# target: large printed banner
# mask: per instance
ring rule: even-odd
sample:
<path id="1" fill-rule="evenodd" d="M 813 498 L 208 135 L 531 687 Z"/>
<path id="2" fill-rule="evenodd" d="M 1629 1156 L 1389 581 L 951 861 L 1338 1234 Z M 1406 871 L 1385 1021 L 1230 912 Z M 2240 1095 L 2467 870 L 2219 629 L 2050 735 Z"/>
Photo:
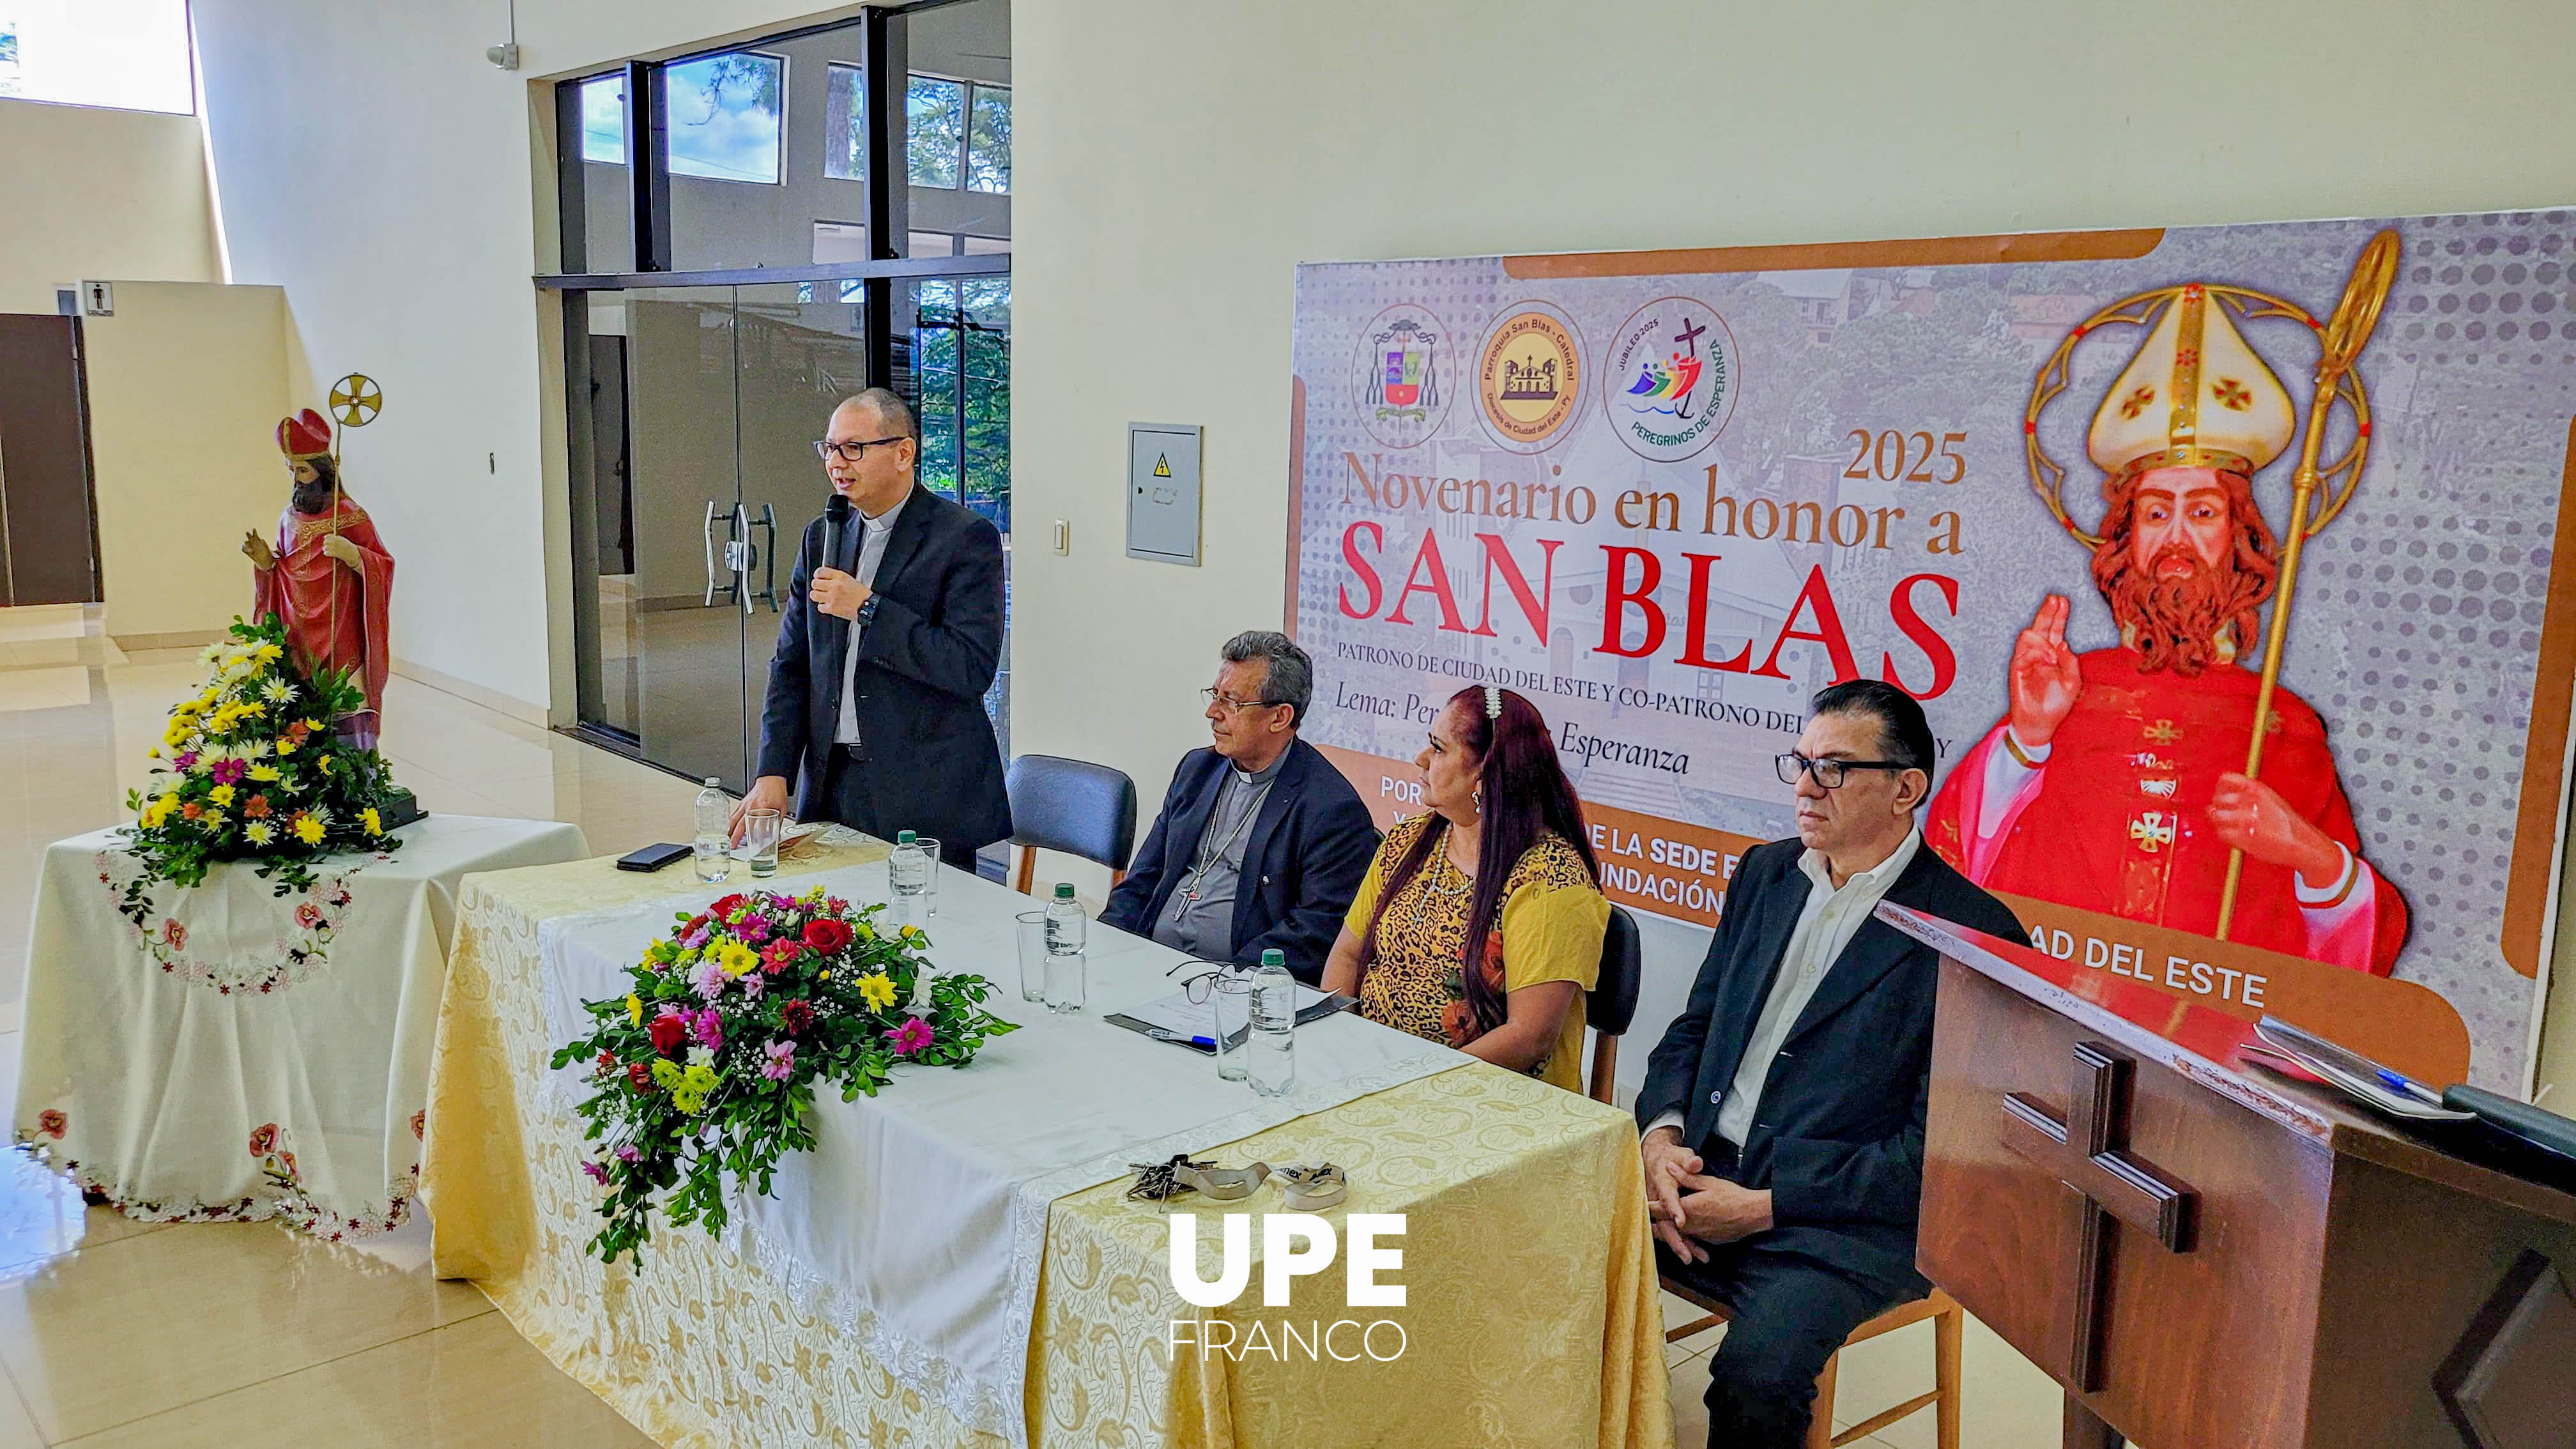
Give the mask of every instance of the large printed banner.
<path id="1" fill-rule="evenodd" d="M 1583 797 L 1614 900 L 1712 924 L 1741 851 L 1794 830 L 1778 768 L 1815 689 L 1854 676 L 1894 681 L 1924 701 L 1940 746 L 1927 843 L 2011 905 L 2052 953 L 2245 1017 L 2274 1012 L 2439 1080 L 2524 1085 L 2553 911 L 2576 654 L 2576 583 L 2557 551 L 2576 406 L 2576 223 L 2557 212 L 1759 249 L 1308 265 L 1297 276 L 1291 617 L 1320 674 L 1307 728 L 1386 818 L 1419 806 L 1414 756 L 1440 703 L 1467 684 L 1506 685 L 1538 704 Z M 2316 470 L 2293 548 L 2294 493 L 2303 455 Z M 2287 607 L 2269 693 L 2266 653 Z"/>

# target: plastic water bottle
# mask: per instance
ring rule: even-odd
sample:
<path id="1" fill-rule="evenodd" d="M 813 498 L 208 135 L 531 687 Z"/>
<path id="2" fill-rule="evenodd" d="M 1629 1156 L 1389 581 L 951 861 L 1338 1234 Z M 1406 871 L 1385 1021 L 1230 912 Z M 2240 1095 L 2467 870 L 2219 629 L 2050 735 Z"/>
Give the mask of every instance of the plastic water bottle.
<path id="1" fill-rule="evenodd" d="M 1072 883 L 1057 883 L 1046 913 L 1046 942 L 1045 999 L 1049 1009 L 1060 1014 L 1079 1011 L 1086 999 L 1086 942 L 1087 920 L 1076 900 Z"/>
<path id="2" fill-rule="evenodd" d="M 732 804 L 717 777 L 707 777 L 695 804 L 695 833 L 693 847 L 697 876 L 702 884 L 715 884 L 728 879 L 733 862 L 729 853 Z"/>
<path id="3" fill-rule="evenodd" d="M 889 871 L 896 916 L 900 924 L 924 924 L 927 891 L 929 887 L 930 863 L 928 856 L 919 846 L 916 832 L 907 829 L 899 832 L 889 866 Z"/>
<path id="4" fill-rule="evenodd" d="M 1247 1048 L 1250 1084 L 1258 1094 L 1278 1096 L 1287 1092 L 1295 1085 L 1296 980 L 1286 967 L 1281 950 L 1264 950 L 1261 963 L 1253 972 L 1253 987 Z"/>

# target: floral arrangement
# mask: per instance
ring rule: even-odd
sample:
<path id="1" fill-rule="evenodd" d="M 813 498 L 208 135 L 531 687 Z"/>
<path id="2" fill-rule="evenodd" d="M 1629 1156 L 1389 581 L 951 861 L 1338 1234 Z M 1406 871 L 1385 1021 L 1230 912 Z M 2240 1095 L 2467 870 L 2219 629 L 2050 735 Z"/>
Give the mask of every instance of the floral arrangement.
<path id="1" fill-rule="evenodd" d="M 138 816 L 126 844 L 142 867 L 127 893 L 136 898 L 155 880 L 198 886 L 212 863 L 253 859 L 280 897 L 315 885 L 312 862 L 340 851 L 399 847 L 383 828 L 381 811 L 394 795 L 388 767 L 379 752 L 353 747 L 330 732 L 329 722 L 366 706 L 352 672 L 324 670 L 308 680 L 291 663 L 283 624 L 272 614 L 253 625 L 237 620 L 200 658 L 210 674 L 203 689 L 172 707 L 161 744 L 149 751 L 156 765 L 143 790 L 128 792 L 127 807 Z"/>
<path id="2" fill-rule="evenodd" d="M 555 1052 L 555 1068 L 590 1062 L 591 1093 L 580 1106 L 588 1139 L 605 1145 L 581 1170 L 607 1191 L 599 1210 L 607 1225 L 588 1245 L 604 1262 L 641 1251 L 657 1208 L 672 1224 L 702 1223 L 712 1235 L 726 1223 L 723 1176 L 768 1195 L 774 1166 L 788 1150 L 811 1150 L 815 1139 L 807 1118 L 817 1077 L 838 1080 L 845 1100 L 877 1093 L 898 1063 L 959 1067 L 971 1062 L 987 1040 L 1018 1028 L 980 1009 L 992 983 L 977 975 L 936 975 L 922 953 L 928 941 L 914 925 L 883 933 L 875 923 L 882 906 L 856 907 L 817 888 L 802 895 L 763 892 L 727 895 L 700 913 L 679 913 L 672 933 L 653 942 L 630 970 L 628 995 L 587 1004 L 596 1029 Z"/>

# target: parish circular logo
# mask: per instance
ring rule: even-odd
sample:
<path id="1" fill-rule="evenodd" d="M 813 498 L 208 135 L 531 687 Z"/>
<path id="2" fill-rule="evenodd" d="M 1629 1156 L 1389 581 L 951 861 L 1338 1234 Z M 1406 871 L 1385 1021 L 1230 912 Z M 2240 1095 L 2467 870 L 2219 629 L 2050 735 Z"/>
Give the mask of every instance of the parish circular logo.
<path id="1" fill-rule="evenodd" d="M 1507 449 L 1534 454 L 1550 445 L 1577 409 L 1583 384 L 1580 348 L 1571 320 L 1555 307 L 1530 301 L 1509 312 L 1489 331 L 1480 352 L 1479 383 L 1481 410 L 1489 432 Z"/>
<path id="2" fill-rule="evenodd" d="M 1437 317 L 1421 306 L 1405 303 L 1386 308 L 1360 330 L 1355 362 L 1356 399 L 1361 423 L 1379 443 L 1394 449 L 1412 449 L 1430 438 L 1444 421 L 1455 387 L 1456 341 Z"/>
<path id="3" fill-rule="evenodd" d="M 1601 374 L 1603 410 L 1624 444 L 1639 456 L 1654 462 L 1677 462 L 1699 453 L 1724 429 L 1739 392 L 1731 334 L 1714 309 L 1694 297 L 1660 297 L 1633 312 L 1614 336 Z"/>

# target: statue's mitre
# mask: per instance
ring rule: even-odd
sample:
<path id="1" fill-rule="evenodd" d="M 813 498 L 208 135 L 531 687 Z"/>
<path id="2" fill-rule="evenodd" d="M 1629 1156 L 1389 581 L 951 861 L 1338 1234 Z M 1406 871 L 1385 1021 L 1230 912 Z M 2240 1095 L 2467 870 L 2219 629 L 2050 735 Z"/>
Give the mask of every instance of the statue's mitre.
<path id="1" fill-rule="evenodd" d="M 2164 467 L 2209 467 L 2249 476 L 2285 451 L 2295 431 L 2294 409 L 2288 392 L 2202 285 L 2182 287 L 2153 331 L 2109 391 L 2092 421 L 2087 449 L 2094 462 L 2114 478 Z"/>
<path id="2" fill-rule="evenodd" d="M 277 430 L 277 441 L 282 452 L 291 460 L 307 458 L 328 454 L 331 446 L 331 430 L 329 422 L 318 411 L 308 408 L 281 421 Z"/>

